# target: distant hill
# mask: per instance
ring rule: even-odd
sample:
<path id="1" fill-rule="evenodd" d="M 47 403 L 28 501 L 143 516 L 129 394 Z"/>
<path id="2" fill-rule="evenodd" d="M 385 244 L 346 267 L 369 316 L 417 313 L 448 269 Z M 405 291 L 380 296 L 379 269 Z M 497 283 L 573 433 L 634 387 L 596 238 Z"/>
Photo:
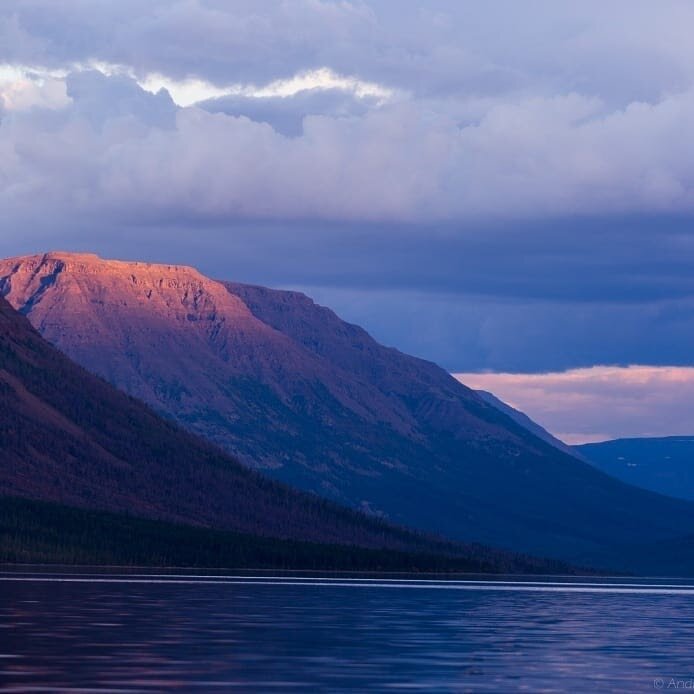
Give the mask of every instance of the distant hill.
<path id="1" fill-rule="evenodd" d="M 684 499 L 694 500 L 694 436 L 675 436 L 659 438 L 628 438 L 574 446 L 575 450 L 598 469 L 630 484 L 663 494 Z"/>
<path id="2" fill-rule="evenodd" d="M 544 441 L 435 365 L 380 345 L 358 326 L 350 325 L 302 294 L 210 280 L 191 268 L 99 260 L 96 256 L 53 253 L 0 261 L 0 292 L 51 342 L 77 362 L 191 430 L 278 479 L 396 522 L 453 538 L 569 560 L 607 554 L 613 568 L 619 564 L 619 548 L 638 540 L 656 542 L 694 533 L 694 504 L 668 499 L 625 485 Z M 355 540 L 372 547 L 390 532 L 326 508 L 315 498 L 309 506 L 285 490 L 241 471 L 214 449 L 206 449 L 173 428 L 166 436 L 147 410 L 110 421 L 98 398 L 94 405 L 65 402 L 78 420 L 75 450 L 82 450 L 81 432 L 88 427 L 94 456 L 99 445 L 117 458 L 98 481 L 80 474 L 87 464 L 77 458 L 67 475 L 52 461 L 41 468 L 52 471 L 65 503 L 78 487 L 86 497 L 108 487 L 108 509 L 126 509 L 137 489 L 139 505 L 172 520 L 224 521 L 226 528 L 248 532 L 282 533 L 323 542 Z M 126 452 L 133 459 L 146 459 L 144 448 L 154 446 L 170 462 L 138 466 L 121 464 Z M 63 397 L 64 383 L 50 391 L 53 402 Z M 95 433 L 102 428 L 113 435 L 104 445 Z M 37 418 L 62 426 L 43 411 Z M 101 418 L 87 426 L 95 411 Z M 25 490 L 32 476 L 22 476 Z"/>

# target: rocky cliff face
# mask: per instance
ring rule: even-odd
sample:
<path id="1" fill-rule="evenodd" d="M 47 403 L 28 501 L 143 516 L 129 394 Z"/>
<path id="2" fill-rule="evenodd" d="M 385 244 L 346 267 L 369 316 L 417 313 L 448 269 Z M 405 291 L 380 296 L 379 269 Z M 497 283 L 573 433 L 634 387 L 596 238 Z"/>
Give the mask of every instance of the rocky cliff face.
<path id="1" fill-rule="evenodd" d="M 76 361 L 164 414 L 281 480 L 396 521 L 454 537 L 580 560 L 596 548 L 629 540 L 635 528 L 670 535 L 673 519 L 653 510 L 669 504 L 626 487 L 542 441 L 433 364 L 379 345 L 363 330 L 347 323 L 301 294 L 214 281 L 187 267 L 106 261 L 93 256 L 55 253 L 0 261 L 0 292 L 48 339 Z M 694 523 L 689 507 L 680 506 L 680 520 Z"/>

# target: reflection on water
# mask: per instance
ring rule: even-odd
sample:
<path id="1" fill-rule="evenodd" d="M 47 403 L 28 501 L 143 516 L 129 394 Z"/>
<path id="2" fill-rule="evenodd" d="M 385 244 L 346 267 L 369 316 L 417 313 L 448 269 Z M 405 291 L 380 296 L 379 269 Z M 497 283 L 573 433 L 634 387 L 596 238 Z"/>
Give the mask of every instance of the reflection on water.
<path id="1" fill-rule="evenodd" d="M 489 582 L 485 580 L 428 583 L 423 581 L 281 578 L 132 574 L 27 574 L 0 572 L 0 687 L 4 691 L 94 691 L 297 690 L 332 691 L 377 690 L 470 691 L 652 691 L 660 678 L 666 691 L 672 678 L 685 684 L 694 674 L 694 589 L 687 583 L 667 581 L 575 581 Z"/>

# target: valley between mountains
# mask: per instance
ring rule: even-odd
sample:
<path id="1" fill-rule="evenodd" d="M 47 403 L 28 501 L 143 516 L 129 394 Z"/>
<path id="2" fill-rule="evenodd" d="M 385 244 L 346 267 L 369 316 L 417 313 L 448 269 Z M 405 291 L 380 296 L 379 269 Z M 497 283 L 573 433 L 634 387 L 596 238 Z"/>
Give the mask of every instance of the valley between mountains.
<path id="1" fill-rule="evenodd" d="M 89 382 L 99 401 L 82 407 L 103 412 L 99 425 L 109 431 L 109 445 L 66 421 L 61 407 L 37 403 L 35 389 L 41 379 L 32 350 L 48 354 L 4 310 L 5 330 L 16 331 L 24 362 L 14 370 L 3 367 L 0 386 L 20 413 L 29 412 L 41 423 L 31 434 L 41 441 L 43 426 L 56 427 L 72 436 L 73 446 L 62 460 L 47 462 L 45 451 L 34 450 L 33 468 L 22 469 L 21 453 L 14 464 L 23 470 L 2 491 L 84 506 L 86 498 L 98 499 L 103 483 L 111 490 L 96 506 L 176 521 L 193 518 L 210 525 L 234 516 L 233 529 L 277 535 L 293 527 L 292 536 L 317 541 L 341 541 L 354 530 L 352 517 L 324 511 L 326 503 L 310 496 L 295 496 L 265 480 L 265 476 L 387 521 L 462 542 L 473 542 L 582 564 L 618 568 L 649 565 L 632 544 L 635 536 L 643 543 L 675 542 L 694 533 L 694 505 L 631 487 L 599 471 L 535 433 L 435 365 L 379 344 L 360 328 L 343 321 L 302 294 L 211 279 L 189 267 L 103 260 L 93 255 L 50 253 L 0 261 L 0 294 L 48 341 L 73 361 L 148 406 L 172 424 L 155 423 L 151 411 L 132 400 L 121 418 L 108 419 L 109 399 L 119 397 L 97 378 Z M 176 465 L 142 466 L 135 440 L 153 432 Z M 371 547 L 386 527 L 363 521 L 360 543 Z M 215 446 L 263 475 L 232 465 Z M 210 442 L 209 447 L 182 433 L 174 423 Z M 54 352 L 48 361 L 56 360 L 68 380 L 75 378 Z M 62 489 L 59 500 L 45 492 L 53 484 Z M 411 551 L 411 539 L 390 546 Z M 316 526 L 306 523 L 305 503 Z M 109 446 L 120 440 L 117 456 Z M 22 376 L 32 372 L 32 386 Z M 132 495 L 136 486 L 148 494 Z M 275 519 L 264 526 L 259 517 Z"/>

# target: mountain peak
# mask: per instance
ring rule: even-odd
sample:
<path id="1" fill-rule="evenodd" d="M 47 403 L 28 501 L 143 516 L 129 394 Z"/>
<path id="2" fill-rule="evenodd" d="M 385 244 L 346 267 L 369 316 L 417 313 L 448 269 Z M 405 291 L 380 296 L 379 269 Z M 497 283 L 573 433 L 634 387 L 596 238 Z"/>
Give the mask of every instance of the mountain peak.
<path id="1" fill-rule="evenodd" d="M 3 266 L 12 265 L 33 270 L 42 266 L 54 266 L 59 263 L 63 265 L 65 270 L 80 272 L 97 271 L 102 272 L 106 271 L 125 274 L 134 270 L 147 271 L 164 275 L 177 274 L 187 274 L 204 277 L 198 270 L 190 266 L 184 265 L 156 263 L 116 259 L 106 259 L 94 253 L 89 253 L 65 251 L 51 251 L 41 254 L 31 254 L 9 258 L 1 262 Z"/>
<path id="2" fill-rule="evenodd" d="M 62 298 L 66 301 L 75 301 L 75 293 L 80 295 L 79 301 L 111 307 L 127 307 L 130 314 L 143 310 L 146 303 L 148 314 L 170 315 L 173 309 L 188 308 L 185 318 L 191 318 L 190 310 L 196 312 L 205 311 L 209 314 L 218 304 L 250 317 L 250 313 L 239 299 L 233 296 L 218 283 L 207 278 L 194 268 L 183 265 L 159 264 L 135 261 L 103 259 L 95 254 L 54 251 L 49 253 L 16 257 L 0 261 L 0 294 L 21 312 L 36 311 L 41 304 L 46 310 Z"/>
<path id="3" fill-rule="evenodd" d="M 221 285 L 190 267 L 103 259 L 95 255 L 52 252 L 0 261 L 0 294 L 17 310 L 28 317 L 46 338 L 84 366 L 156 407 L 172 392 L 182 393 L 181 374 L 214 345 L 220 359 L 228 359 L 237 332 L 269 331 L 256 320 L 244 303 Z M 177 340 L 183 357 L 171 357 L 172 339 Z"/>

